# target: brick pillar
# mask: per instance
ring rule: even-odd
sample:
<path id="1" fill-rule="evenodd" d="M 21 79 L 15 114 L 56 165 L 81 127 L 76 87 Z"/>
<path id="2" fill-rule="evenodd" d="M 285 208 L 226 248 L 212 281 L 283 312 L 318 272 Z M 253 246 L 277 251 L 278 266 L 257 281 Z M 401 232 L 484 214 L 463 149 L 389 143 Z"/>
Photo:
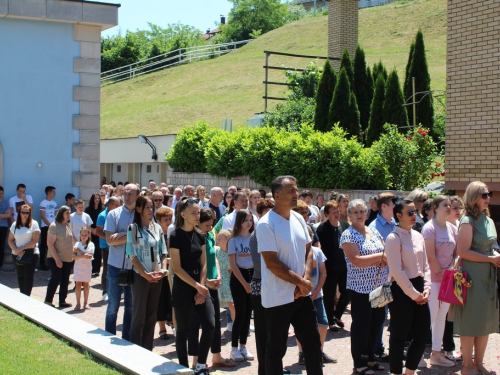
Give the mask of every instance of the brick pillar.
<path id="1" fill-rule="evenodd" d="M 344 48 L 347 48 L 351 58 L 353 60 L 358 40 L 358 0 L 329 0 L 328 9 L 328 55 L 334 57 L 341 57 Z M 338 70 L 340 63 L 339 61 L 332 61 L 333 68 Z"/>

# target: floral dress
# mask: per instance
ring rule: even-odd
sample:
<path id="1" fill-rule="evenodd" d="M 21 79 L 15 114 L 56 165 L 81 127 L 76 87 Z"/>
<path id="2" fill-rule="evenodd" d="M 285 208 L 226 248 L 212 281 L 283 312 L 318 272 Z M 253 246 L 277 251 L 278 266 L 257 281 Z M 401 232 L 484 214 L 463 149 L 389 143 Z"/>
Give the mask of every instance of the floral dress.
<path id="1" fill-rule="evenodd" d="M 221 285 L 219 289 L 219 298 L 221 307 L 226 307 L 228 302 L 233 302 L 233 300 L 230 288 L 230 263 L 229 258 L 227 253 L 223 251 L 217 246 L 215 246 L 217 261 L 218 259 L 221 275 Z"/>

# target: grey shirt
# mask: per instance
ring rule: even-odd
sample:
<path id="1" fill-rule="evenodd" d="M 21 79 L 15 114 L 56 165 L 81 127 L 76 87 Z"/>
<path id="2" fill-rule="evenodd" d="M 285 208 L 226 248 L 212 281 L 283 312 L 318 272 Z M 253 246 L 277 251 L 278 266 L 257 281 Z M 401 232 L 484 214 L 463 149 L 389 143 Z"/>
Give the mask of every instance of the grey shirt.
<path id="1" fill-rule="evenodd" d="M 133 221 L 135 209 L 129 211 L 126 206 L 122 206 L 115 209 L 108 213 L 103 229 L 105 232 L 118 233 L 124 232 L 127 233 L 128 227 Z M 126 243 L 116 246 L 109 246 L 109 250 L 108 265 L 121 269 L 122 267 L 125 254 Z M 132 264 L 131 262 L 126 256 L 124 269 L 132 269 Z"/>
<path id="2" fill-rule="evenodd" d="M 261 256 L 259 252 L 258 251 L 258 244 L 256 231 L 253 231 L 250 237 L 250 251 L 252 260 L 254 267 L 253 279 L 256 280 L 260 281 L 261 279 Z"/>

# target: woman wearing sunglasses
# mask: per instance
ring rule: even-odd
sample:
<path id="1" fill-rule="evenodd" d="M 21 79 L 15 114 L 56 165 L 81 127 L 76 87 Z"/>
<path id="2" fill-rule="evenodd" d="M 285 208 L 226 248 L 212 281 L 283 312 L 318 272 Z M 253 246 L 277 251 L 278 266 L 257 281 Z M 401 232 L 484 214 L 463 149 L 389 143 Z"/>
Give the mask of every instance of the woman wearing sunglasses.
<path id="1" fill-rule="evenodd" d="M 19 214 L 16 221 L 11 225 L 8 241 L 9 246 L 12 250 L 12 258 L 15 265 L 20 291 L 23 294 L 30 296 L 33 285 L 33 279 L 35 268 L 39 258 L 38 242 L 41 231 L 37 222 L 32 219 L 31 207 L 28 205 L 22 205 L 19 210 Z M 25 263 L 27 259 L 22 259 L 27 251 L 33 253 L 29 263 Z"/>
<path id="2" fill-rule="evenodd" d="M 500 256 L 492 250 L 497 240 L 497 235 L 494 222 L 489 216 L 488 208 L 492 194 L 484 183 L 476 181 L 468 184 L 464 197 L 464 214 L 460 221 L 457 243 L 458 254 L 463 261 L 463 271 L 468 272 L 468 277 L 472 282 L 472 286 L 467 289 L 467 298 L 464 306 L 454 304 L 454 333 L 460 335 L 461 348 L 463 357 L 462 374 L 472 375 L 479 374 L 494 374 L 484 368 L 483 362 L 489 334 L 498 332 L 498 301 L 496 283 L 496 267 L 500 266 Z M 474 360 L 471 356 L 474 351 Z"/>
<path id="3" fill-rule="evenodd" d="M 393 296 L 393 301 L 389 305 L 391 320 L 390 349 L 389 361 L 391 374 L 403 374 L 403 358 L 405 342 L 409 333 L 413 333 L 413 340 L 408 348 L 404 374 L 409 375 L 414 374 L 425 350 L 425 346 L 429 336 L 431 321 L 428 302 L 431 284 L 430 273 L 426 255 L 425 243 L 423 236 L 412 228 L 416 222 L 417 211 L 414 202 L 409 199 L 395 199 L 393 211 L 394 218 L 397 224 L 392 233 L 387 236 L 385 245 L 389 270 L 389 279 L 392 283 L 391 289 Z"/>

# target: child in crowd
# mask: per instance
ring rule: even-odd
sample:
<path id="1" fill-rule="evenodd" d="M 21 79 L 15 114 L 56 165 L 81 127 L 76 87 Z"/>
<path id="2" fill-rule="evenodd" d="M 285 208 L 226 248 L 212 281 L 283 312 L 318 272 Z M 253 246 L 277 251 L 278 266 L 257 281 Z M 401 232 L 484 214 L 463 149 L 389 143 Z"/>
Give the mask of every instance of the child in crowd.
<path id="1" fill-rule="evenodd" d="M 91 308 L 88 304 L 89 289 L 89 284 L 91 279 L 92 265 L 92 261 L 95 248 L 91 240 L 91 233 L 89 227 L 82 227 L 80 230 L 80 241 L 77 242 L 74 247 L 74 255 L 73 257 L 75 261 L 74 268 L 74 280 L 76 284 L 75 294 L 77 303 L 74 310 L 81 310 L 81 288 L 83 285 L 84 293 L 84 303 L 83 308 L 87 310 Z"/>
<path id="2" fill-rule="evenodd" d="M 229 308 L 232 320 L 230 324 L 229 319 L 227 327 L 228 331 L 232 331 L 232 322 L 235 318 L 235 312 L 230 286 L 231 271 L 230 270 L 230 264 L 227 247 L 228 241 L 231 236 L 231 230 L 221 230 L 217 236 L 216 245 L 216 257 L 219 263 L 221 276 L 221 285 L 219 291 L 220 306 Z"/>

